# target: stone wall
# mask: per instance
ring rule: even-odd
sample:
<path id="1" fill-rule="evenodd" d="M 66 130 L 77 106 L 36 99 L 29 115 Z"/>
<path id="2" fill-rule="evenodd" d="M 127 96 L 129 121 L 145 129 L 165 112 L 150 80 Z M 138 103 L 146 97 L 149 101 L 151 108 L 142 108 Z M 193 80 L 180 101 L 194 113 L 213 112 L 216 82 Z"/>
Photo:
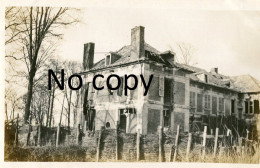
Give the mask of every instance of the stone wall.
<path id="1" fill-rule="evenodd" d="M 123 132 L 119 130 L 118 132 L 118 136 L 116 136 L 116 129 L 107 129 L 102 131 L 100 146 L 100 157 L 99 161 L 103 162 L 106 161 L 116 161 L 116 143 L 118 143 L 118 159 L 122 161 L 129 161 L 127 162 L 137 161 L 137 144 L 136 140 L 137 138 L 137 134 L 128 134 Z M 159 161 L 159 136 L 156 134 L 151 134 L 147 135 L 140 135 L 140 159 L 144 161 L 151 161 L 155 162 Z M 96 131 L 95 133 L 87 133 L 82 139 L 82 146 L 87 147 L 86 152 L 86 161 L 95 161 L 96 159 L 97 150 L 99 134 L 100 131 Z M 163 160 L 168 160 L 171 148 L 174 143 L 174 138 L 171 136 L 166 135 L 168 134 L 163 134 L 162 144 L 163 144 L 162 148 L 162 152 Z"/>
<path id="2" fill-rule="evenodd" d="M 55 146 L 56 144 L 57 131 L 57 127 L 47 128 L 49 127 L 42 127 L 41 130 L 41 146 Z M 77 144 L 76 137 L 76 130 L 72 128 L 71 127 L 70 134 L 68 134 L 67 128 L 63 127 L 61 127 L 60 136 L 60 144 L 73 145 Z M 18 145 L 21 146 L 25 146 L 27 145 L 27 141 L 29 130 L 29 125 L 24 125 L 19 128 L 18 139 Z M 38 144 L 38 135 L 39 127 L 37 126 L 31 126 L 30 130 L 31 130 L 29 139 L 29 143 L 28 146 L 37 146 Z"/>

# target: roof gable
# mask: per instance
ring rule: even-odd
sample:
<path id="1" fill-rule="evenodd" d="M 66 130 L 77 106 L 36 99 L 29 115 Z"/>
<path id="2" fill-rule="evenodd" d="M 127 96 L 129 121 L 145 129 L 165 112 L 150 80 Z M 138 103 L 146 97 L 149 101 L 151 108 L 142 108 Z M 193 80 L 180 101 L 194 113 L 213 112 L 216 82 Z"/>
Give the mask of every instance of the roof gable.
<path id="1" fill-rule="evenodd" d="M 256 79 L 250 75 L 242 75 L 238 76 L 230 77 L 234 80 L 234 84 L 238 87 L 239 87 L 242 92 L 250 93 L 253 92 L 260 92 L 260 86 L 259 84 L 260 82 Z"/>

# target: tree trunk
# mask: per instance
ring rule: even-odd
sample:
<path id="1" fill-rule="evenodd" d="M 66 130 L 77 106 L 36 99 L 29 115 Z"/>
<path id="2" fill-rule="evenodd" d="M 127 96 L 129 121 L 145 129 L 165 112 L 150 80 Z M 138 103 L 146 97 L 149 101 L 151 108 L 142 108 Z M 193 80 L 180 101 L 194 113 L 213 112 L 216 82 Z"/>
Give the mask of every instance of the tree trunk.
<path id="1" fill-rule="evenodd" d="M 77 123 L 77 119 L 78 113 L 77 115 L 78 108 L 80 97 L 79 91 L 78 90 L 76 94 L 77 94 L 76 102 L 74 103 L 76 103 L 74 109 L 74 126 L 76 129 Z"/>
<path id="2" fill-rule="evenodd" d="M 70 90 L 70 92 L 68 104 L 68 126 L 67 127 L 69 132 L 70 130 L 70 116 L 71 104 L 72 90 Z"/>
<path id="3" fill-rule="evenodd" d="M 29 77 L 28 91 L 27 96 L 26 104 L 25 109 L 24 122 L 25 124 L 29 122 L 28 121 L 30 113 L 30 109 L 32 97 L 33 91 L 33 80 L 35 72 L 34 74 L 32 73 L 28 73 L 30 74 Z"/>
<path id="4" fill-rule="evenodd" d="M 48 106 L 48 110 L 46 116 L 46 127 L 48 127 L 49 119 L 49 114 L 51 106 L 50 107 L 51 103 L 51 91 L 49 91 L 49 97 Z"/>
<path id="5" fill-rule="evenodd" d="M 5 107 L 6 119 L 6 120 L 8 124 L 8 120 L 7 107 L 7 103 L 5 103 Z"/>
<path id="6" fill-rule="evenodd" d="M 51 105 L 51 109 L 49 119 L 49 127 L 51 127 L 52 118 L 53 114 L 53 110 L 54 100 L 55 88 L 53 84 L 53 89 L 52 96 L 51 101 L 52 99 Z"/>
<path id="7" fill-rule="evenodd" d="M 27 144 L 25 145 L 29 146 L 30 145 L 30 141 L 31 129 L 31 124 L 27 125 L 29 126 L 28 129 L 27 140 Z"/>
<path id="8" fill-rule="evenodd" d="M 61 125 L 62 118 L 64 106 L 65 94 L 64 94 L 62 106 L 62 110 L 61 111 L 59 124 Z"/>

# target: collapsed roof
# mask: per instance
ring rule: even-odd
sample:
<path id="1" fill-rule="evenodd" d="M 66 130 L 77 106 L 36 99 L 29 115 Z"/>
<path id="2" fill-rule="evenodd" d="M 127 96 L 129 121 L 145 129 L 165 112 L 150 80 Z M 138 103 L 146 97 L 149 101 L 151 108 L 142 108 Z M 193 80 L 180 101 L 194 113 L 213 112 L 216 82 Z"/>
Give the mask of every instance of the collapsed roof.
<path id="1" fill-rule="evenodd" d="M 178 63 L 174 62 L 175 53 L 169 51 L 161 52 L 157 50 L 153 47 L 144 41 L 144 27 L 140 26 L 131 29 L 131 44 L 123 47 L 117 51 L 107 53 L 106 57 L 98 62 L 94 64 L 93 62 L 94 58 L 94 43 L 88 43 L 84 45 L 84 51 L 83 66 L 88 67 L 83 69 L 85 70 L 92 71 L 105 69 L 111 67 L 117 66 L 126 65 L 140 61 L 147 61 L 162 64 L 163 66 L 170 67 L 174 68 L 175 72 L 179 70 L 183 70 L 187 72 L 186 76 L 192 81 L 198 82 L 239 92 L 246 93 L 251 93 L 260 92 L 260 82 L 251 76 L 250 75 L 246 75 L 231 77 L 219 74 L 217 68 L 213 68 L 213 71 L 207 72 L 206 70 L 196 67 L 188 65 Z"/>

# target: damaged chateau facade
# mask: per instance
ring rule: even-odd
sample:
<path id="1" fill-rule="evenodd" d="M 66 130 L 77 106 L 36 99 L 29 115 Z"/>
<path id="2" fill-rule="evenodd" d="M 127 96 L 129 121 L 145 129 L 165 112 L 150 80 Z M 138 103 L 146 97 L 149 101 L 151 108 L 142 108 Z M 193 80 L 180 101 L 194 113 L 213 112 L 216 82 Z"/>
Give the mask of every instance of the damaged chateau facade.
<path id="1" fill-rule="evenodd" d="M 157 133 L 157 126 L 162 126 L 164 131 L 171 130 L 176 130 L 177 125 L 180 125 L 180 129 L 185 132 L 194 131 L 202 131 L 204 126 L 211 128 L 221 127 L 224 116 L 227 120 L 226 123 L 235 123 L 229 127 L 236 127 L 235 131 L 241 133 L 253 125 L 257 126 L 249 129 L 254 129 L 257 134 L 260 134 L 259 113 L 260 87 L 260 82 L 249 75 L 231 77 L 222 75 L 218 73 L 218 68 L 214 68 L 209 72 L 199 68 L 177 63 L 175 61 L 175 53 L 170 51 L 160 52 L 145 42 L 144 35 L 145 34 L 144 27 L 140 26 L 131 29 L 131 44 L 123 47 L 119 50 L 115 52 L 110 52 L 100 61 L 94 64 L 94 43 L 88 43 L 84 45 L 83 67 L 84 71 L 80 73 L 84 81 L 84 86 L 82 89 L 83 96 L 82 101 L 83 106 L 81 118 L 77 119 L 84 130 L 100 130 L 102 126 L 108 129 L 114 129 L 117 127 L 127 133 L 135 133 L 139 130 L 142 135 Z M 117 74 L 123 81 L 124 76 L 132 74 L 136 75 L 140 81 L 140 75 L 144 76 L 145 81 L 149 81 L 150 75 L 154 75 L 147 96 L 143 96 L 144 90 L 143 83 L 139 81 L 136 89 L 128 91 L 128 96 L 124 95 L 124 84 L 122 81 L 119 90 L 109 90 L 106 85 L 106 77 L 112 74 Z M 104 86 L 104 90 L 94 90 L 92 80 L 96 74 L 102 74 L 105 78 L 97 78 L 96 82 L 97 86 Z M 118 84 L 116 78 L 111 78 L 110 82 L 113 88 Z M 128 79 L 129 86 L 133 86 L 135 81 L 132 77 Z M 244 121 L 245 124 L 238 124 L 240 121 Z"/>

